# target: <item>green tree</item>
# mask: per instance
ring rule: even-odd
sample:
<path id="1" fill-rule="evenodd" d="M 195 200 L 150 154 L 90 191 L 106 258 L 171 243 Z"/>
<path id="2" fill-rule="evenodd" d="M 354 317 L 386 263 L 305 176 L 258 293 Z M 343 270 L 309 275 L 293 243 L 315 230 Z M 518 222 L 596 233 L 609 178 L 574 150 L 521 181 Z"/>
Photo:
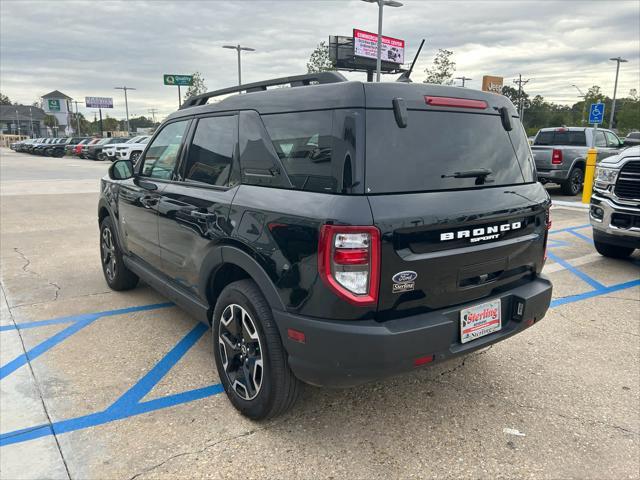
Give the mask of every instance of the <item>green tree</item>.
<path id="1" fill-rule="evenodd" d="M 131 129 L 134 133 L 137 128 L 147 128 L 154 127 L 155 125 L 152 119 L 143 116 L 136 117 L 130 118 L 130 125 Z"/>
<path id="2" fill-rule="evenodd" d="M 307 66 L 308 73 L 318 73 L 320 72 L 336 70 L 336 68 L 330 57 L 329 48 L 325 41 L 321 41 L 311 54 Z"/>
<path id="3" fill-rule="evenodd" d="M 11 105 L 12 103 L 9 98 L 9 97 L 1 93 L 0 94 L 0 105 Z"/>
<path id="4" fill-rule="evenodd" d="M 423 83 L 447 85 L 453 85 L 453 78 L 456 68 L 456 64 L 452 59 L 453 51 L 444 49 L 439 49 L 433 61 L 432 67 L 425 69 L 427 76 Z"/>
<path id="5" fill-rule="evenodd" d="M 190 98 L 207 92 L 207 88 L 205 84 L 203 76 L 200 72 L 195 72 L 191 75 L 193 76 L 193 81 L 191 86 L 189 86 L 184 96 L 185 101 Z"/>
<path id="6" fill-rule="evenodd" d="M 598 100 L 605 104 L 606 97 L 601 91 L 601 87 L 595 85 L 590 87 L 587 92 L 585 96 L 585 100 L 588 106 L 593 103 L 598 103 Z"/>
<path id="7" fill-rule="evenodd" d="M 106 118 L 103 118 L 103 129 L 106 131 L 116 131 L 120 130 L 120 122 L 116 119 L 107 115 Z M 125 124 L 126 125 L 126 121 Z"/>
<path id="8" fill-rule="evenodd" d="M 620 103 L 616 102 L 615 126 L 621 134 L 636 130 L 640 130 L 640 100 L 636 94 L 624 99 L 620 99 Z"/>

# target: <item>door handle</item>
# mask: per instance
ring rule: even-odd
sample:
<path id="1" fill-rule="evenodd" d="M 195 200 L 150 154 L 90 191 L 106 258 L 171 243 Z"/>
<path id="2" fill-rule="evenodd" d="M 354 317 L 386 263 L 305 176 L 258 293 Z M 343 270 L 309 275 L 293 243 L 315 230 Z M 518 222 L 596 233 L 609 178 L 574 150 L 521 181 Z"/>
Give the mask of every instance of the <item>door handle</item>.
<path id="1" fill-rule="evenodd" d="M 193 217 L 199 219 L 208 219 L 215 218 L 217 214 L 208 213 L 197 211 L 191 211 L 190 214 Z"/>

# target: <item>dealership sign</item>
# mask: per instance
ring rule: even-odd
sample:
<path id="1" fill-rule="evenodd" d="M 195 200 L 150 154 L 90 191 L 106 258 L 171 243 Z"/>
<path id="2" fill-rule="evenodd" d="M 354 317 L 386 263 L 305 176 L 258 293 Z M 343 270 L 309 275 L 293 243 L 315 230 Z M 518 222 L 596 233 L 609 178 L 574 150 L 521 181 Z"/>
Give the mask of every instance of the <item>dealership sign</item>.
<path id="1" fill-rule="evenodd" d="M 377 48 L 378 36 L 377 34 L 355 29 L 353 31 L 354 56 L 377 59 Z M 400 39 L 383 36 L 381 38 L 381 61 L 390 62 L 398 64 L 404 64 L 405 41 Z"/>
<path id="2" fill-rule="evenodd" d="M 60 100 L 58 99 L 48 99 L 47 102 L 48 111 L 53 112 L 60 112 L 61 110 Z"/>
<path id="3" fill-rule="evenodd" d="M 86 108 L 113 108 L 113 98 L 109 97 L 85 97 Z"/>
<path id="4" fill-rule="evenodd" d="M 503 77 L 484 75 L 482 82 L 482 90 L 484 91 L 501 94 L 503 87 Z"/>
<path id="5" fill-rule="evenodd" d="M 163 74 L 164 85 L 179 86 L 191 86 L 193 82 L 193 77 L 194 76 L 190 75 Z"/>

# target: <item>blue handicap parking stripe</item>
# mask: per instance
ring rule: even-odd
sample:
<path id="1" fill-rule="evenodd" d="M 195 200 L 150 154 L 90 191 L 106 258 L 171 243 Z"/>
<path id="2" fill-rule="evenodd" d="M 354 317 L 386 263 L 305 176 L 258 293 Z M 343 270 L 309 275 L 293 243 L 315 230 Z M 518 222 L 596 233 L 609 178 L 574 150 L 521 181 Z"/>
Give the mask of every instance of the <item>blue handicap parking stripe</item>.
<path id="1" fill-rule="evenodd" d="M 548 233 L 553 234 L 555 234 L 563 232 L 568 232 L 576 230 L 583 229 L 591 227 L 591 224 L 583 224 L 583 225 L 568 227 L 552 230 Z"/>
<path id="2" fill-rule="evenodd" d="M 581 239 L 588 243 L 593 244 L 593 239 L 574 230 L 567 231 L 576 237 Z"/>
<path id="3" fill-rule="evenodd" d="M 606 294 L 635 287 L 640 285 L 640 279 L 631 281 L 615 285 L 608 287 L 604 287 L 591 291 L 566 297 L 556 299 L 551 301 L 550 308 L 552 308 L 566 304 L 584 300 Z"/>
<path id="4" fill-rule="evenodd" d="M 569 262 L 550 252 L 547 252 L 548 257 L 552 260 L 561 265 L 584 281 L 597 290 L 600 289 L 605 288 L 605 286 L 569 263 Z"/>

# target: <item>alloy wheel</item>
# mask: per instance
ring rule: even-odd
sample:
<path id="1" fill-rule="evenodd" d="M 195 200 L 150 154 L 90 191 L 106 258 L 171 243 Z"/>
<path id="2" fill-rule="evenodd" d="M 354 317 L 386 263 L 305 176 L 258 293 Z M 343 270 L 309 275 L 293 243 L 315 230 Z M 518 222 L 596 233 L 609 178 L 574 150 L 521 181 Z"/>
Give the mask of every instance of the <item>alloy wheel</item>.
<path id="1" fill-rule="evenodd" d="M 253 400 L 258 394 L 262 386 L 264 371 L 261 342 L 256 325 L 247 310 L 238 304 L 230 304 L 223 311 L 219 322 L 218 341 L 220 348 L 220 356 L 229 384 L 240 397 L 245 400 Z"/>
<path id="2" fill-rule="evenodd" d="M 103 266 L 105 272 L 110 282 L 113 281 L 116 275 L 116 257 L 115 246 L 112 234 L 109 228 L 105 227 L 102 232 L 101 246 Z"/>

